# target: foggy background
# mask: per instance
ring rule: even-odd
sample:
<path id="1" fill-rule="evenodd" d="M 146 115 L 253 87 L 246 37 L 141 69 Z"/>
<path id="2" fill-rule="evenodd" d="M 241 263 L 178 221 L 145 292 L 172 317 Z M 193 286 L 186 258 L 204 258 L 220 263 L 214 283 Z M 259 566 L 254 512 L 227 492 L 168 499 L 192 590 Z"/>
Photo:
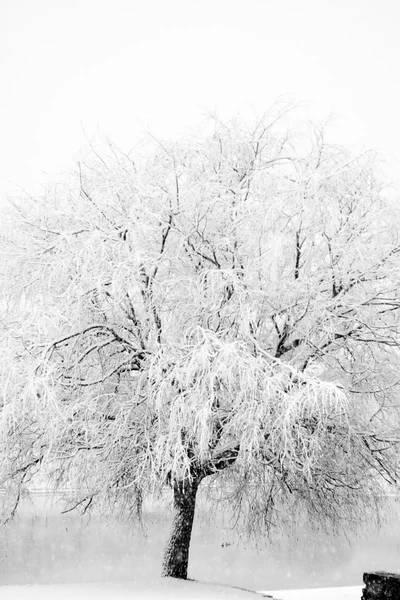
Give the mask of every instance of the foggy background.
<path id="1" fill-rule="evenodd" d="M 238 113 L 251 117 L 256 113 L 260 115 L 279 97 L 306 103 L 308 116 L 314 120 L 323 119 L 333 112 L 339 117 L 329 131 L 331 141 L 358 149 L 377 148 L 386 151 L 390 177 L 400 179 L 400 154 L 398 144 L 400 92 L 398 61 L 400 46 L 398 31 L 399 8 L 397 1 L 364 2 L 360 0 L 339 0 L 335 3 L 316 0 L 246 0 L 114 0 L 70 0 L 66 3 L 47 0 L 3 0 L 0 9 L 0 80 L 3 88 L 0 97 L 0 198 L 22 186 L 31 191 L 40 189 L 37 183 L 56 177 L 59 171 L 73 166 L 73 158 L 99 128 L 127 152 L 148 129 L 157 137 L 176 137 L 201 123 L 208 112 L 216 110 L 224 119 Z"/>

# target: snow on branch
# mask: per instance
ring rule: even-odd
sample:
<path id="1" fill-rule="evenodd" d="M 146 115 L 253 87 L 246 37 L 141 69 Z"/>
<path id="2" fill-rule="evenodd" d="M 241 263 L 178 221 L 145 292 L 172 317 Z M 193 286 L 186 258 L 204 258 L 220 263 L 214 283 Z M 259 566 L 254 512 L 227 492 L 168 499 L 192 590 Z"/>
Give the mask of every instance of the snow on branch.
<path id="1" fill-rule="evenodd" d="M 131 491 L 139 499 L 144 490 L 161 489 L 168 482 L 195 479 L 229 480 L 239 504 L 252 498 L 262 513 L 262 497 L 270 508 L 281 494 L 304 503 L 323 515 L 340 502 L 384 477 L 388 481 L 397 480 L 396 467 L 399 384 L 400 304 L 399 203 L 385 191 L 373 154 L 354 155 L 345 148 L 326 144 L 323 125 L 295 133 L 281 121 L 289 115 L 280 109 L 249 126 L 237 119 L 225 124 L 215 119 L 211 133 L 202 132 L 177 142 L 151 140 L 127 155 L 112 146 L 86 154 L 73 172 L 38 198 L 22 197 L 5 213 L 0 234 L 3 354 L 0 369 L 1 419 L 1 449 L 6 457 L 1 476 L 21 487 L 19 473 L 40 469 L 58 485 L 75 483 L 81 491 L 70 506 L 120 498 L 131 503 Z M 258 499 L 249 492 L 256 484 L 261 490 Z"/>

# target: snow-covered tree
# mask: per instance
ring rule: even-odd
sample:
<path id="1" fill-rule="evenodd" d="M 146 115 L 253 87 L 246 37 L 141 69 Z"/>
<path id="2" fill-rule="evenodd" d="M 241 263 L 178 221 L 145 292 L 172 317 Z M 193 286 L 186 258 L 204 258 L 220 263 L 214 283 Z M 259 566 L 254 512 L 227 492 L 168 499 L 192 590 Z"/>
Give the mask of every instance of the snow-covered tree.
<path id="1" fill-rule="evenodd" d="M 397 481 L 399 362 L 399 211 L 397 203 L 383 188 L 372 153 L 355 156 L 344 148 L 325 143 L 323 126 L 295 135 L 283 127 L 285 114 L 271 111 L 251 128 L 238 119 L 226 124 L 215 119 L 213 131 L 173 143 L 149 140 L 127 155 L 114 146 L 92 147 L 72 172 L 40 197 L 21 197 L 2 218 L 2 245 L 1 480 L 7 491 L 5 519 L 14 516 L 23 486 L 40 471 L 55 485 L 69 490 L 68 505 L 84 511 L 99 504 L 139 513 L 143 497 L 171 486 L 173 493 L 174 525 L 164 554 L 163 575 L 187 578 L 189 547 L 198 487 L 209 488 L 210 501 L 232 510 L 238 526 L 254 534 L 270 533 L 294 519 L 337 526 L 359 522 L 378 490 Z"/>

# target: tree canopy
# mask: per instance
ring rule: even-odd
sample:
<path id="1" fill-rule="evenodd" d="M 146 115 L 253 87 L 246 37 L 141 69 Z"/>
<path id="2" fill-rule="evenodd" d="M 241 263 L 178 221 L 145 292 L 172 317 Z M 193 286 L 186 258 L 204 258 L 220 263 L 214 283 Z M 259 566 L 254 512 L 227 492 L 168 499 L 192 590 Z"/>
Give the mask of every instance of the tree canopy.
<path id="1" fill-rule="evenodd" d="M 354 156 L 348 149 L 325 143 L 323 126 L 308 127 L 301 135 L 283 127 L 287 113 L 275 109 L 251 126 L 238 119 L 226 123 L 215 120 L 213 130 L 173 142 L 150 139 L 126 154 L 111 143 L 100 148 L 92 145 L 73 171 L 38 197 L 23 196 L 4 214 L 1 233 L 2 277 L 1 451 L 4 458 L 0 476 L 8 492 L 5 519 L 14 514 L 22 488 L 36 472 L 43 472 L 51 483 L 69 491 L 68 503 L 84 510 L 103 502 L 135 512 L 144 497 L 171 485 L 178 495 L 204 479 L 215 502 L 226 500 L 236 518 L 250 533 L 270 532 L 296 515 L 307 515 L 313 523 L 346 524 L 374 501 L 374 492 L 397 482 L 399 327 L 399 209 L 397 199 L 386 193 L 373 152 Z"/>

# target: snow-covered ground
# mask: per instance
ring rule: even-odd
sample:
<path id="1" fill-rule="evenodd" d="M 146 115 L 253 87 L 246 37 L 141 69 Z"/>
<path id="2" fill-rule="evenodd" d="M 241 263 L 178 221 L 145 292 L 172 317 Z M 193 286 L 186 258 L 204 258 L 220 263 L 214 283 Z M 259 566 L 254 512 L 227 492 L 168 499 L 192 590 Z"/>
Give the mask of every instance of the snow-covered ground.
<path id="1" fill-rule="evenodd" d="M 287 590 L 267 592 L 259 592 L 257 596 L 252 592 L 226 586 L 221 586 L 196 582 L 167 580 L 155 578 L 152 582 L 99 583 L 91 584 L 37 585 L 13 586 L 4 586 L 0 588 L 0 593 L 2 600 L 124 600 L 140 599 L 165 600 L 254 600 L 261 596 L 269 595 L 278 600 L 342 600 L 360 600 L 362 591 L 360 586 L 351 587 L 323 588 L 304 590 Z"/>
<path id="2" fill-rule="evenodd" d="M 259 593 L 273 596 L 274 599 L 279 600 L 360 600 L 362 593 L 362 586 L 354 586 L 350 587 L 318 588 L 298 590 L 284 590 L 264 591 Z"/>
<path id="3" fill-rule="evenodd" d="M 156 577 L 149 581 L 138 581 L 115 583 L 99 583 L 77 584 L 8 586 L 0 587 L 0 600 L 134 600 L 187 600 L 261 600 L 261 596 L 253 592 L 231 587 L 190 581 L 181 581 Z"/>
<path id="4" fill-rule="evenodd" d="M 0 588 L 0 595 L 2 600 L 131 600 L 151 600 L 255 600 L 267 594 L 278 600 L 360 600 L 362 591 L 361 586 L 350 587 L 322 588 L 303 590 L 287 590 L 255 593 L 241 589 L 197 582 L 169 580 L 156 578 L 150 582 L 99 583 L 89 584 L 35 585 L 17 586 L 4 586 Z"/>

